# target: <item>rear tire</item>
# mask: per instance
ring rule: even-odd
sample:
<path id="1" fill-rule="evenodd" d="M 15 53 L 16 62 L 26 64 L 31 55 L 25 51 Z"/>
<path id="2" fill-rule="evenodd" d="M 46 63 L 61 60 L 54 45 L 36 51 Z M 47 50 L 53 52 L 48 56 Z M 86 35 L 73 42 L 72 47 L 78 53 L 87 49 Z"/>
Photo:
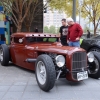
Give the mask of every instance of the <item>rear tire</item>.
<path id="1" fill-rule="evenodd" d="M 94 52 L 93 50 L 93 52 L 95 59 L 93 63 L 90 63 L 89 74 L 89 76 L 96 79 L 100 78 L 100 53 L 98 52 Z"/>
<path id="2" fill-rule="evenodd" d="M 9 49 L 7 45 L 6 44 L 2 44 L 0 47 L 0 57 L 1 65 L 3 66 L 7 66 L 9 62 L 10 58 L 9 60 L 10 56 L 9 53 Z"/>
<path id="3" fill-rule="evenodd" d="M 36 65 L 35 73 L 37 82 L 39 86 L 42 90 L 47 92 L 47 91 L 51 90 L 54 86 L 56 78 L 56 73 L 54 64 L 50 56 L 44 54 L 42 55 L 41 55 L 37 58 Z"/>

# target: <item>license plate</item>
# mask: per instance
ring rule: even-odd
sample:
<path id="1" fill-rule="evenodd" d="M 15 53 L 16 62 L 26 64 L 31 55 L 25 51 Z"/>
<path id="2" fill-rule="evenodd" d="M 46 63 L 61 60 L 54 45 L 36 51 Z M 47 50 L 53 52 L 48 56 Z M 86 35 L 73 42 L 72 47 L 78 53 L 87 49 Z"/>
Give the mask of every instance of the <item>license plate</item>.
<path id="1" fill-rule="evenodd" d="M 86 71 L 82 72 L 77 73 L 77 77 L 78 81 L 86 79 L 88 79 L 88 72 Z"/>

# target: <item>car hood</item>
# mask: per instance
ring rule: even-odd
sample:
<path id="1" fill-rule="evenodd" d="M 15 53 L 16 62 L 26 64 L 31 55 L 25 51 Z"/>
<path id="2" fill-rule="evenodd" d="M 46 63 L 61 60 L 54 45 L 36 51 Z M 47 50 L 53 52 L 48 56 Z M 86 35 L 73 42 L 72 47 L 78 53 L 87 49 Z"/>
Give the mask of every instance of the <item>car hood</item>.
<path id="1" fill-rule="evenodd" d="M 56 42 L 58 43 L 47 43 L 33 44 L 30 45 L 26 48 L 33 49 L 36 51 L 49 52 L 57 53 L 62 54 L 72 53 L 78 51 L 86 51 L 84 49 L 76 47 L 64 46 L 60 45 L 62 44 L 60 43 Z"/>
<path id="2" fill-rule="evenodd" d="M 84 42 L 91 45 L 91 46 L 96 45 L 100 46 L 100 40 L 98 39 L 93 39 L 89 38 L 91 39 L 84 39 Z"/>

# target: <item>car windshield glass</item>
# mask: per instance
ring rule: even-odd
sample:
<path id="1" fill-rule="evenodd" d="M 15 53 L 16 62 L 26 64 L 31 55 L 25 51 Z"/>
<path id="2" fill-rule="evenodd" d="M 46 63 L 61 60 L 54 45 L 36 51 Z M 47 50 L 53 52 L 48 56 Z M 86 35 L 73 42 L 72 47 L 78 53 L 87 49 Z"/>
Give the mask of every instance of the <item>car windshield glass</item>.
<path id="1" fill-rule="evenodd" d="M 57 42 L 58 40 L 58 38 L 56 37 L 45 37 L 47 38 L 41 37 L 26 37 L 26 39 L 28 43 L 39 42 Z"/>

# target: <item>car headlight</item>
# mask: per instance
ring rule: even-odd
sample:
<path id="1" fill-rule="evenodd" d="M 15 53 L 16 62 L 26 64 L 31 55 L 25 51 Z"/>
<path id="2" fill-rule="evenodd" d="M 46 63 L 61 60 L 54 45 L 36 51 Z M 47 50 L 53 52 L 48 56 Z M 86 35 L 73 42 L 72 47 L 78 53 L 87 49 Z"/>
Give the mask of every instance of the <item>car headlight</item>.
<path id="1" fill-rule="evenodd" d="M 91 52 L 90 52 L 86 55 L 88 56 L 88 60 L 89 62 L 93 62 L 94 60 L 94 54 Z"/>
<path id="2" fill-rule="evenodd" d="M 63 55 L 59 55 L 55 58 L 57 66 L 59 67 L 63 67 L 65 64 L 65 57 Z"/>

